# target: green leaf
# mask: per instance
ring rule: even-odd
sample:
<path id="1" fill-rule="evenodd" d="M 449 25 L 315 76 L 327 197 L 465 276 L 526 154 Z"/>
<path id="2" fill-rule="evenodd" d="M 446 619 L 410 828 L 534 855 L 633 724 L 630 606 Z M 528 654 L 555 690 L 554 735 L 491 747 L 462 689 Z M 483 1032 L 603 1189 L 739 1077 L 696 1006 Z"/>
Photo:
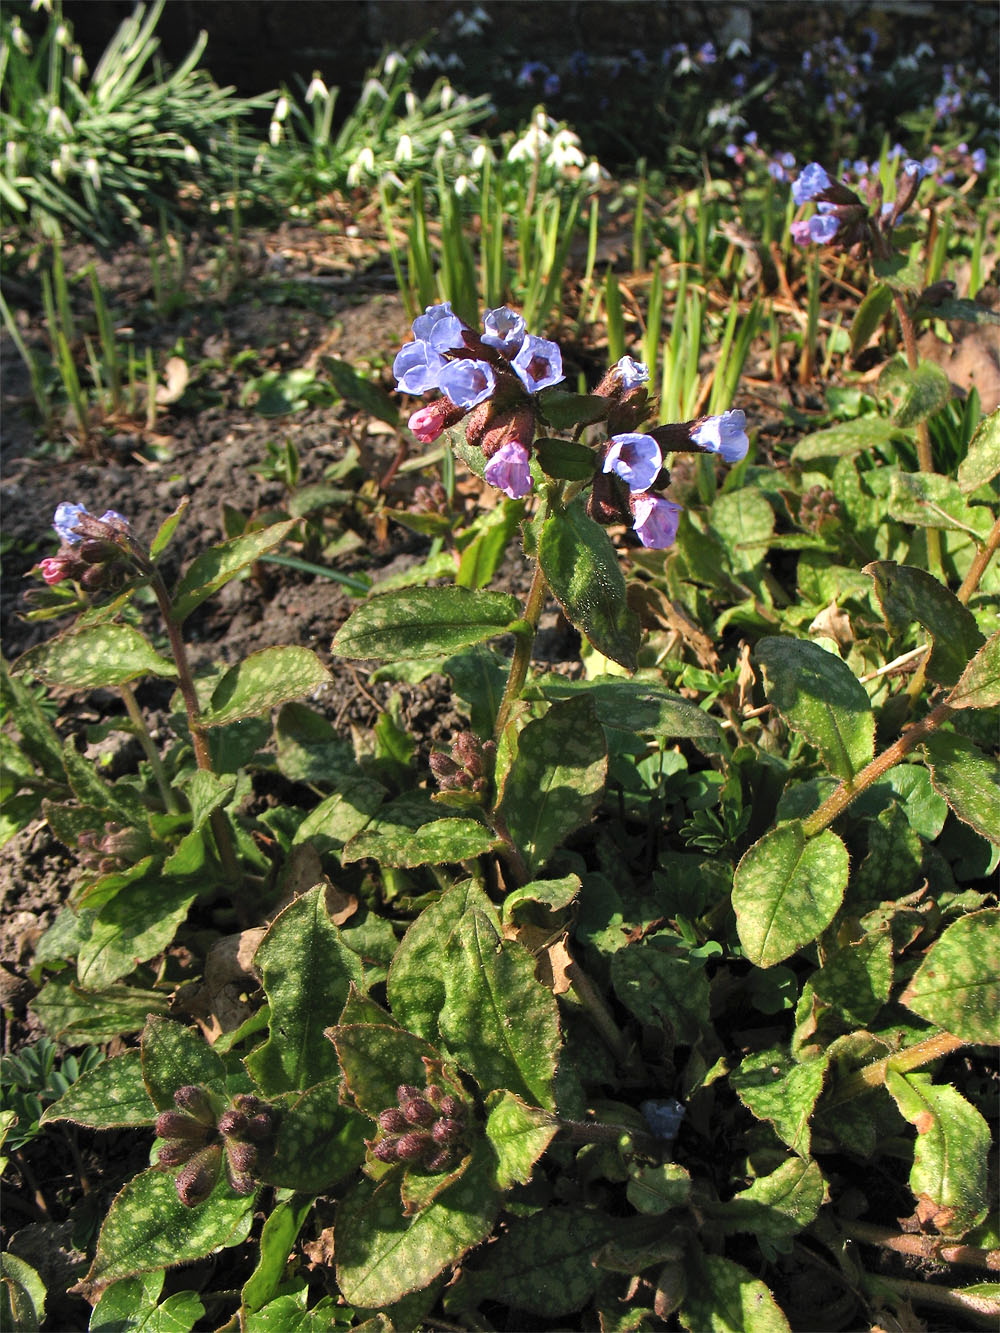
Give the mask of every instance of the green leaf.
<path id="1" fill-rule="evenodd" d="M 501 938 L 492 920 L 475 907 L 465 914 L 453 936 L 447 956 L 446 1001 L 439 1017 L 439 1031 L 451 1054 L 476 1079 L 484 1093 L 505 1088 L 548 1110 L 555 1109 L 554 1078 L 560 1045 L 559 1019 L 556 1001 L 551 992 L 535 978 L 533 958 L 526 948 Z"/>
<path id="2" fill-rule="evenodd" d="M 694 1044 L 708 1027 L 709 989 L 703 961 L 668 953 L 654 935 L 620 950 L 613 955 L 610 963 L 612 984 L 618 997 L 641 1022 L 655 1029 L 671 1031 L 675 1042 L 682 1044 Z"/>
<path id="3" fill-rule="evenodd" d="M 983 640 L 974 616 L 954 595 L 929 573 L 916 567 L 897 564 L 893 561 L 876 561 L 865 566 L 863 571 L 875 581 L 875 590 L 889 629 L 895 635 L 902 635 L 914 620 L 926 629 L 933 639 L 932 650 L 927 660 L 927 672 L 931 679 L 944 685 L 954 685 Z"/>
<path id="4" fill-rule="evenodd" d="M 339 853 L 346 843 L 365 829 L 384 801 L 388 791 L 379 783 L 361 778 L 348 779 L 337 785 L 337 789 L 310 812 L 298 827 L 292 839 L 293 846 L 309 841 L 321 856 L 331 853 Z"/>
<path id="5" fill-rule="evenodd" d="M 703 749 L 717 750 L 725 745 L 723 730 L 713 717 L 690 701 L 673 694 L 656 681 L 642 678 L 629 680 L 618 677 L 599 676 L 589 681 L 572 681 L 547 675 L 528 685 L 522 695 L 526 698 L 542 697 L 553 701 L 584 694 L 592 700 L 598 721 L 603 727 L 630 733 L 651 734 L 662 740 L 691 739 Z"/>
<path id="6" fill-rule="evenodd" d="M 524 501 L 506 499 L 477 523 L 477 530 L 474 537 L 463 550 L 455 581 L 458 586 L 473 589 L 483 588 L 490 581 L 503 560 L 508 545 L 524 516 Z"/>
<path id="7" fill-rule="evenodd" d="M 850 333 L 851 354 L 854 359 L 866 347 L 872 336 L 881 325 L 893 302 L 893 293 L 891 287 L 883 283 L 875 283 L 870 288 L 857 310 L 851 324 Z"/>
<path id="8" fill-rule="evenodd" d="M 464 1266 L 460 1282 L 447 1297 L 447 1309 L 474 1309 L 484 1301 L 496 1301 L 515 1310 L 552 1319 L 583 1308 L 593 1296 L 604 1275 L 593 1259 L 602 1245 L 612 1238 L 621 1223 L 605 1214 L 588 1209 L 550 1206 L 527 1218 L 512 1220 L 506 1233 L 489 1248 L 485 1266 Z M 527 1328 L 532 1326 L 522 1322 L 514 1326 Z"/>
<path id="9" fill-rule="evenodd" d="M 166 1013 L 170 998 L 164 993 L 117 984 L 96 992 L 84 991 L 68 978 L 55 977 L 45 984 L 30 1006 L 47 1033 L 53 1038 L 70 1045 L 106 1042 L 117 1036 L 140 1030 L 149 1015 Z"/>
<path id="10" fill-rule="evenodd" d="M 164 1270 L 158 1269 L 148 1273 L 121 1279 L 110 1284 L 103 1292 L 91 1315 L 88 1333 L 188 1333 L 204 1314 L 204 1307 L 196 1294 L 189 1290 L 177 1292 L 157 1305 L 164 1281 Z"/>
<path id="11" fill-rule="evenodd" d="M 951 923 L 932 946 L 901 997 L 901 1002 L 921 1017 L 968 1043 L 1000 1045 L 1000 909 L 990 908 L 963 917 Z"/>
<path id="12" fill-rule="evenodd" d="M 200 1035 L 174 1021 L 151 1016 L 144 1030 L 141 1043 L 143 1076 L 149 1096 L 158 1111 L 175 1110 L 174 1093 L 181 1086 L 198 1085 L 222 1095 L 225 1084 L 225 1068 L 220 1057 Z"/>
<path id="13" fill-rule="evenodd" d="M 644 1165 L 634 1168 L 626 1190 L 628 1201 L 637 1212 L 648 1215 L 660 1216 L 674 1209 L 686 1207 L 690 1200 L 692 1184 L 689 1172 L 682 1166 L 670 1162 L 657 1165 Z"/>
<path id="14" fill-rule="evenodd" d="M 150 546 L 149 552 L 152 560 L 156 560 L 172 539 L 178 525 L 189 505 L 189 499 L 184 497 L 175 511 L 163 520 Z"/>
<path id="15" fill-rule="evenodd" d="M 893 975 L 892 941 L 888 931 L 871 931 L 856 943 L 848 943 L 832 954 L 820 969 L 812 974 L 810 983 L 819 999 L 836 1009 L 847 1021 L 857 1027 L 863 1027 L 872 1022 L 889 996 Z"/>
<path id="16" fill-rule="evenodd" d="M 849 861 L 847 851 L 841 839 L 828 829 L 807 840 L 800 820 L 778 825 L 747 851 L 736 868 L 732 897 L 740 940 L 747 955 L 756 966 L 767 968 L 784 960 L 816 938 L 831 923 L 841 903 L 848 880 Z"/>
<path id="17" fill-rule="evenodd" d="M 981 535 L 992 526 L 992 516 L 985 506 L 970 506 L 955 480 L 935 473 L 911 473 L 895 471 L 891 477 L 887 506 L 888 515 L 896 521 L 922 527 L 944 529 Z"/>
<path id="18" fill-rule="evenodd" d="M 871 257 L 872 268 L 877 277 L 882 278 L 891 291 L 907 295 L 917 295 L 923 290 L 925 283 L 922 263 L 910 259 L 908 254 L 892 252 L 884 257 Z"/>
<path id="19" fill-rule="evenodd" d="M 787 1146 L 802 1157 L 808 1157 L 811 1144 L 810 1118 L 821 1091 L 829 1060 L 825 1053 L 800 1064 L 794 1063 L 779 1048 L 771 1048 L 747 1057 L 730 1077 L 733 1089 L 755 1117 L 771 1122 L 777 1134 Z"/>
<path id="20" fill-rule="evenodd" d="M 217 727 L 259 714 L 311 693 L 331 681 L 330 672 L 310 649 L 297 646 L 277 646 L 256 651 L 225 673 L 213 692 L 209 707 L 199 718 L 204 727 Z"/>
<path id="21" fill-rule="evenodd" d="M 244 1285 L 241 1294 L 241 1316 L 260 1309 L 274 1298 L 286 1275 L 286 1266 L 302 1225 L 314 1206 L 311 1198 L 294 1197 L 276 1203 L 263 1224 L 259 1244 L 259 1258 L 256 1268 Z"/>
<path id="22" fill-rule="evenodd" d="M 7 1251 L 0 1255 L 0 1327 L 11 1330 L 11 1333 L 37 1333 L 45 1317 L 46 1289 L 37 1271 L 24 1260 Z"/>
<path id="23" fill-rule="evenodd" d="M 567 618 L 601 654 L 631 671 L 635 670 L 640 631 L 638 617 L 627 605 L 625 581 L 618 555 L 605 530 L 586 514 L 581 498 L 564 511 L 551 514 L 542 525 L 538 559 L 549 588 L 560 604 Z"/>
<path id="24" fill-rule="evenodd" d="M 934 1207 L 928 1219 L 939 1234 L 959 1239 L 985 1218 L 991 1200 L 987 1187 L 991 1132 L 982 1115 L 951 1086 L 934 1086 L 929 1074 L 896 1072 L 890 1064 L 886 1070 L 885 1084 L 902 1115 L 918 1129 L 909 1186 L 926 1213 L 928 1203 Z"/>
<path id="25" fill-rule="evenodd" d="M 400 414 L 397 406 L 381 388 L 358 374 L 347 362 L 333 356 L 322 356 L 321 362 L 341 397 L 353 406 L 362 408 L 367 414 L 394 427 L 398 427 L 400 423 Z"/>
<path id="26" fill-rule="evenodd" d="M 976 653 L 962 674 L 958 682 L 945 701 L 951 708 L 958 709 L 992 707 L 1000 703 L 1000 631 L 997 631 Z"/>
<path id="27" fill-rule="evenodd" d="M 1000 324 L 1000 314 L 986 306 L 969 299 L 959 298 L 946 298 L 929 304 L 919 303 L 913 314 L 914 320 L 925 319 L 939 319 L 947 322 L 960 321 L 978 324 Z"/>
<path id="28" fill-rule="evenodd" d="M 337 633 L 331 649 L 339 655 L 364 659 L 431 656 L 454 652 L 461 648 L 509 632 L 520 618 L 520 608 L 515 598 L 504 594 L 453 587 L 407 589 L 372 597 L 356 609 Z"/>
<path id="29" fill-rule="evenodd" d="M 439 1052 L 427 1042 L 412 1033 L 388 1024 L 355 1023 L 333 1026 L 326 1034 L 334 1044 L 348 1089 L 358 1108 L 375 1120 L 381 1110 L 397 1104 L 396 1090 L 401 1082 L 423 1087 L 426 1083 L 426 1061 L 439 1059 Z"/>
<path id="30" fill-rule="evenodd" d="M 234 1197 L 223 1172 L 212 1194 L 196 1207 L 187 1207 L 180 1202 L 172 1175 L 153 1168 L 133 1178 L 116 1196 L 101 1228 L 95 1257 L 86 1281 L 102 1283 L 202 1258 L 223 1246 L 239 1244 L 248 1236 L 253 1217 L 254 1197 Z"/>
<path id="31" fill-rule="evenodd" d="M 340 735 L 327 719 L 304 704 L 290 703 L 280 709 L 275 725 L 278 769 L 290 781 L 305 782 L 326 786 L 339 781 L 349 775 L 354 776 L 357 770 L 352 746 L 349 741 Z"/>
<path id="32" fill-rule="evenodd" d="M 678 1313 L 681 1324 L 692 1333 L 791 1333 L 788 1323 L 766 1284 L 752 1277 L 742 1266 L 720 1256 L 699 1253 L 689 1267 L 686 1292 Z"/>
<path id="33" fill-rule="evenodd" d="M 20 734 L 20 748 L 34 761 L 45 776 L 63 785 L 66 777 L 62 756 L 63 747 L 52 725 L 33 693 L 24 682 L 13 677 L 5 660 L 0 657 L 0 699 L 4 710 L 9 710 L 10 717 Z"/>
<path id="34" fill-rule="evenodd" d="M 425 1287 L 489 1234 L 499 1206 L 499 1196 L 492 1187 L 493 1162 L 485 1145 L 480 1145 L 466 1171 L 413 1218 L 406 1218 L 401 1210 L 398 1177 L 393 1174 L 378 1184 L 365 1179 L 339 1202 L 335 1220 L 337 1281 L 344 1298 L 353 1305 L 381 1308 Z"/>
<path id="35" fill-rule="evenodd" d="M 728 1203 L 712 1206 L 709 1212 L 712 1228 L 718 1227 L 724 1232 L 745 1232 L 779 1242 L 810 1225 L 817 1217 L 825 1196 L 825 1183 L 817 1162 L 801 1157 L 795 1157 L 785 1162 L 769 1175 L 756 1178 L 749 1188 L 735 1195 Z"/>
<path id="36" fill-rule="evenodd" d="M 982 751 L 970 740 L 953 732 L 937 731 L 923 743 L 934 788 L 947 802 L 956 815 L 984 837 L 1000 846 L 1000 764 Z"/>
<path id="37" fill-rule="evenodd" d="M 530 875 L 535 873 L 578 827 L 588 822 L 602 800 L 607 771 L 607 747 L 591 701 L 587 694 L 552 705 L 543 718 L 530 722 L 519 735 L 517 752 L 505 782 L 499 810 L 514 840 L 524 854 Z"/>
<path id="38" fill-rule="evenodd" d="M 179 582 L 173 594 L 171 617 L 175 624 L 181 624 L 193 610 L 245 568 L 282 542 L 295 524 L 295 520 L 289 519 L 259 530 L 250 532 L 210 548 L 195 558 Z"/>
<path id="39" fill-rule="evenodd" d="M 472 879 L 447 889 L 438 901 L 426 907 L 408 928 L 391 961 L 387 982 L 387 994 L 394 1016 L 410 1031 L 432 1041 L 438 1038 L 437 1020 L 445 1002 L 446 957 L 450 939 L 467 911 L 473 908 L 483 911 L 499 933 L 500 925 L 496 910 L 480 886 Z"/>
<path id="40" fill-rule="evenodd" d="M 1000 471 L 1000 408 L 997 408 L 981 421 L 970 442 L 966 456 L 960 464 L 958 470 L 958 481 L 961 490 L 967 494 L 990 482 Z"/>
<path id="41" fill-rule="evenodd" d="M 363 988 L 363 967 L 359 956 L 348 948 L 327 914 L 322 884 L 292 902 L 273 921 L 254 955 L 255 966 L 260 969 L 271 1010 L 268 1040 L 246 1058 L 246 1066 L 265 1096 L 290 1091 L 302 1091 L 339 1074 L 336 1056 L 323 1031 L 336 1021 L 347 999 L 351 981 Z"/>
<path id="42" fill-rule="evenodd" d="M 262 1182 L 312 1195 L 322 1193 L 352 1174 L 363 1162 L 365 1154 L 364 1135 L 372 1129 L 366 1119 L 340 1101 L 340 1081 L 339 1077 L 316 1085 L 282 1109 L 273 1150 L 257 1171 L 257 1177 Z"/>
<path id="43" fill-rule="evenodd" d="M 132 973 L 138 964 L 152 958 L 167 948 L 197 895 L 197 887 L 186 880 L 172 882 L 169 878 L 146 879 L 128 885 L 97 910 L 89 937 L 81 946 L 77 959 L 77 975 L 81 986 L 96 989 L 108 985 Z"/>
<path id="44" fill-rule="evenodd" d="M 507 1091 L 495 1091 L 486 1098 L 487 1115 L 486 1134 L 495 1155 L 495 1179 L 497 1188 L 506 1193 L 516 1184 L 526 1185 L 530 1180 L 534 1164 L 541 1157 L 558 1131 L 558 1124 L 550 1114 L 535 1107 L 527 1105 L 522 1099 Z"/>
<path id="45" fill-rule="evenodd" d="M 393 822 L 399 806 L 393 802 L 382 807 L 362 832 L 353 837 L 340 854 L 344 865 L 369 857 L 386 867 L 414 867 L 427 864 L 459 863 L 495 849 L 500 844 L 497 838 L 479 819 L 451 817 L 429 821 L 416 828 Z M 409 818 L 409 807 L 407 803 L 403 808 L 405 816 Z"/>
<path id="46" fill-rule="evenodd" d="M 554 389 L 542 394 L 538 400 L 544 419 L 553 430 L 567 430 L 581 424 L 590 424 L 603 420 L 607 417 L 609 406 L 608 400 L 591 394 L 573 394 Z"/>
<path id="47" fill-rule="evenodd" d="M 55 1102 L 46 1108 L 39 1122 L 43 1125 L 56 1120 L 66 1120 L 92 1128 L 117 1128 L 129 1126 L 145 1126 L 153 1123 L 157 1109 L 151 1100 L 143 1080 L 140 1054 L 139 1050 L 130 1050 L 101 1064 L 86 1072 Z"/>
<path id="48" fill-rule="evenodd" d="M 719 495 L 712 505 L 710 518 L 712 527 L 721 539 L 725 547 L 730 567 L 737 573 L 749 571 L 761 561 L 766 553 L 766 543 L 773 533 L 775 522 L 774 510 L 757 487 L 744 487 L 733 491 L 726 491 Z"/>
<path id="49" fill-rule="evenodd" d="M 575 481 L 589 481 L 594 474 L 599 461 L 593 449 L 581 443 L 550 437 L 535 439 L 534 450 L 542 471 L 554 478 Z"/>
<path id="50" fill-rule="evenodd" d="M 119 685 L 144 675 L 176 677 L 177 671 L 173 662 L 161 657 L 143 635 L 131 626 L 122 624 L 103 624 L 81 629 L 72 629 L 27 651 L 13 664 L 15 674 L 27 673 L 53 685 L 79 690 Z"/>
<path id="51" fill-rule="evenodd" d="M 877 445 L 889 443 L 897 439 L 906 439 L 905 435 L 893 421 L 877 416 L 868 416 L 835 425 L 807 436 L 794 446 L 791 457 L 795 463 L 817 462 L 821 460 L 831 460 L 865 451 L 872 451 Z"/>
<path id="52" fill-rule="evenodd" d="M 803 734 L 819 751 L 828 769 L 839 777 L 850 780 L 871 760 L 874 750 L 874 719 L 867 693 L 844 661 L 812 641 L 775 636 L 761 639 L 755 652 L 763 668 L 768 700 L 779 710 L 789 727 Z"/>

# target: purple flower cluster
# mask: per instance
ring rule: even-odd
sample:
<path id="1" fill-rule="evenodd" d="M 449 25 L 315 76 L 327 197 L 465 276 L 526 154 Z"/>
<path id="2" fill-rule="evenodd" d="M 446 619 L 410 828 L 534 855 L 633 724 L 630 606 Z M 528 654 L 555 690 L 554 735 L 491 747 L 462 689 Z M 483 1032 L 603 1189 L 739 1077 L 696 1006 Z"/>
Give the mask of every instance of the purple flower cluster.
<path id="1" fill-rule="evenodd" d="M 62 543 L 56 556 L 39 561 L 38 569 L 47 585 L 53 586 L 69 578 L 75 579 L 92 592 L 120 575 L 123 568 L 123 560 L 129 548 L 130 524 L 124 516 L 113 510 L 107 510 L 97 519 L 81 504 L 62 502 L 56 509 L 52 525 Z"/>

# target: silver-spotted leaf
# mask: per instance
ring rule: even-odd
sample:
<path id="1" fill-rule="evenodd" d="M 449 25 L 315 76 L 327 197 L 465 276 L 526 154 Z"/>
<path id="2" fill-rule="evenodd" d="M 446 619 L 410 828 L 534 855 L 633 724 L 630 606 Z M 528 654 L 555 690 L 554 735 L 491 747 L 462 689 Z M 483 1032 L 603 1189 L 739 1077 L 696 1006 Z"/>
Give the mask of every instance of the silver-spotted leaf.
<path id="1" fill-rule="evenodd" d="M 447 654 L 505 633 L 520 619 L 520 608 L 515 598 L 505 594 L 455 587 L 409 588 L 372 597 L 356 609 L 337 633 L 331 649 L 338 655 L 363 659 L 432 656 Z"/>
<path id="2" fill-rule="evenodd" d="M 209 707 L 202 714 L 200 720 L 204 727 L 222 726 L 258 714 L 313 693 L 331 680 L 330 672 L 310 649 L 298 646 L 274 646 L 254 652 L 225 673 L 213 692 Z"/>
<path id="3" fill-rule="evenodd" d="M 70 630 L 27 651 L 14 664 L 13 671 L 18 674 L 29 674 L 52 685 L 78 690 L 116 686 L 146 675 L 170 678 L 178 675 L 174 663 L 157 653 L 144 635 L 130 625 L 110 623 Z"/>
<path id="4" fill-rule="evenodd" d="M 1000 1045 L 1000 909 L 990 908 L 963 917 L 951 923 L 934 943 L 901 997 L 901 1002 L 921 1017 L 967 1042 Z"/>

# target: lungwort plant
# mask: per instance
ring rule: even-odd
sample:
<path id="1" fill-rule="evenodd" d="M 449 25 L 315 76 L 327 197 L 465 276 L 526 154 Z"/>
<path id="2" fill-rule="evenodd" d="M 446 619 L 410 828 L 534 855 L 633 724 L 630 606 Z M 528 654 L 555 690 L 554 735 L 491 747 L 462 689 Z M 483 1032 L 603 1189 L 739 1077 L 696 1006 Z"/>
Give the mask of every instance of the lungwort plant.
<path id="1" fill-rule="evenodd" d="M 413 739 L 392 707 L 352 746 L 301 699 L 328 678 L 306 648 L 265 649 L 210 680 L 190 675 L 181 630 L 196 606 L 284 538 L 280 524 L 200 554 L 169 588 L 158 563 L 179 514 L 145 548 L 119 514 L 60 510 L 61 550 L 39 566 L 53 598 L 71 587 L 76 626 L 21 658 L 9 683 L 12 716 L 43 777 L 24 776 L 22 795 L 43 797 L 51 827 L 90 858 L 69 907 L 39 944 L 37 1017 L 67 1042 L 140 1032 L 139 1044 L 84 1073 L 40 1119 L 152 1133 L 151 1161 L 112 1200 L 86 1274 L 96 1330 L 136 1316 L 241 1330 L 522 1326 L 783 1330 L 816 1326 L 817 1281 L 831 1326 L 854 1327 L 925 1303 L 953 1324 L 996 1314 L 986 1047 L 997 1044 L 998 915 L 989 883 L 1000 826 L 995 738 L 1000 636 L 995 630 L 999 418 L 981 422 L 955 478 L 872 465 L 876 450 L 912 436 L 924 461 L 923 423 L 939 404 L 936 377 L 918 364 L 892 371 L 903 397 L 894 417 L 847 424 L 801 443 L 808 460 L 782 475 L 752 463 L 742 411 L 660 425 L 644 367 L 625 354 L 589 394 L 566 391 L 560 346 L 530 333 L 515 310 L 494 307 L 474 329 L 441 303 L 420 314 L 393 367 L 402 393 L 431 396 L 408 420 L 419 442 L 448 441 L 440 529 L 456 458 L 494 492 L 492 517 L 408 584 L 377 582 L 336 634 L 335 655 L 378 662 L 383 680 L 445 676 L 466 722 L 418 768 Z M 61 687 L 126 689 L 147 673 L 178 682 L 178 744 L 131 782 L 106 785 L 71 745 L 61 746 L 22 679 L 30 673 Z M 915 316 L 906 265 L 892 259 L 892 234 L 810 169 L 823 229 L 872 244 L 881 285 L 861 309 Z M 542 614 L 552 605 L 580 635 L 583 675 L 531 671 Z M 271 771 L 297 783 L 295 799 L 261 816 L 245 808 L 253 773 Z M 161 1303 L 165 1269 L 211 1255 L 228 1276 L 185 1290 L 186 1272 Z M 488 587 L 517 533 L 526 570 L 524 599 Z M 195 955 L 226 928 L 201 976 L 180 978 L 172 939 Z M 133 623 L 140 592 L 163 611 L 165 649 Z M 934 1263 L 935 1281 L 914 1282 L 881 1262 L 896 1253 Z M 691 482 L 690 456 L 730 465 L 718 492 Z M 799 553 L 797 592 L 764 563 L 767 551 Z M 25 1264 L 5 1280 L 20 1301 L 38 1294 Z"/>

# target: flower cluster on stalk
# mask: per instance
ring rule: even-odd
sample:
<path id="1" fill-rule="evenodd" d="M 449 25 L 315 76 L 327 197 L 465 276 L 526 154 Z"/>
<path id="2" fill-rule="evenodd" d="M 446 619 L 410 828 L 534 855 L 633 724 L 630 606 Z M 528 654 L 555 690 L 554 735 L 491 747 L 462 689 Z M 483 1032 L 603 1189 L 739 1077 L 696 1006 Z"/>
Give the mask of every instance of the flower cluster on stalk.
<path id="1" fill-rule="evenodd" d="M 465 420 L 466 443 L 483 452 L 483 478 L 512 499 L 524 498 L 533 488 L 532 456 L 538 425 L 546 423 L 546 392 L 564 380 L 561 348 L 554 342 L 529 333 L 520 314 L 506 306 L 486 311 L 480 332 L 470 329 L 446 302 L 429 307 L 412 322 L 413 339 L 402 347 L 392 364 L 399 391 L 415 395 L 435 392 L 441 395 L 409 416 L 409 428 L 421 443 L 433 443 L 445 430 Z M 649 369 L 626 354 L 611 368 L 591 395 L 599 407 L 587 419 L 603 422 L 609 436 L 606 444 L 595 452 L 593 487 L 587 510 L 601 523 L 629 522 L 641 545 L 657 550 L 673 545 L 682 508 L 658 493 L 669 484 L 663 454 L 680 451 L 716 453 L 732 464 L 745 457 L 748 447 L 744 414 L 738 410 L 641 432 L 637 430 L 655 411 L 647 390 Z"/>
<path id="2" fill-rule="evenodd" d="M 230 1188 L 237 1194 L 250 1195 L 256 1188 L 255 1172 L 261 1156 L 269 1151 L 275 1131 L 275 1111 L 270 1105 L 249 1094 L 239 1094 L 221 1114 L 211 1094 L 196 1085 L 187 1085 L 174 1092 L 175 1110 L 162 1111 L 155 1123 L 156 1134 L 163 1142 L 158 1153 L 158 1165 L 167 1170 L 179 1169 L 174 1180 L 181 1204 L 190 1207 L 203 1202 L 216 1186 L 224 1166 Z"/>
<path id="3" fill-rule="evenodd" d="M 852 164 L 866 195 L 865 200 L 843 181 L 832 178 L 819 162 L 810 162 L 792 183 L 792 197 L 797 206 L 814 203 L 816 211 L 812 216 L 791 222 L 791 235 L 796 244 L 804 246 L 810 243 L 835 246 L 860 256 L 870 249 L 881 252 L 890 233 L 916 198 L 921 182 L 928 173 L 926 165 L 911 158 L 905 158 L 898 169 L 894 199 L 886 202 L 879 175 L 867 176 L 867 164 L 860 162 Z"/>
<path id="4" fill-rule="evenodd" d="M 97 519 L 82 505 L 63 501 L 56 509 L 53 520 L 53 528 L 62 541 L 55 557 L 48 557 L 39 562 L 38 569 L 47 585 L 53 586 L 69 578 L 74 579 L 90 592 L 120 580 L 131 551 L 131 528 L 128 520 L 117 511 L 107 510 Z"/>

